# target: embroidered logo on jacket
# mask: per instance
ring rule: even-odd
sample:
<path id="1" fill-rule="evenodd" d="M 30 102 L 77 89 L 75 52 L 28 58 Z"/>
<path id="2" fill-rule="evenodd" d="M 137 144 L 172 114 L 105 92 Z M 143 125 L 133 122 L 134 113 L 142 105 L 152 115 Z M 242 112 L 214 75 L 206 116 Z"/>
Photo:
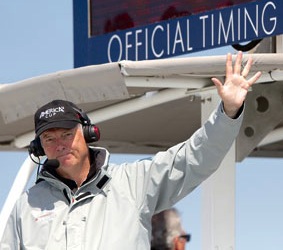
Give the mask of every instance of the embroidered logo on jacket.
<path id="1" fill-rule="evenodd" d="M 49 221 L 53 220 L 56 216 L 57 215 L 53 212 L 47 212 L 36 215 L 35 214 L 33 211 L 32 213 L 34 217 L 34 221 L 37 222 Z"/>

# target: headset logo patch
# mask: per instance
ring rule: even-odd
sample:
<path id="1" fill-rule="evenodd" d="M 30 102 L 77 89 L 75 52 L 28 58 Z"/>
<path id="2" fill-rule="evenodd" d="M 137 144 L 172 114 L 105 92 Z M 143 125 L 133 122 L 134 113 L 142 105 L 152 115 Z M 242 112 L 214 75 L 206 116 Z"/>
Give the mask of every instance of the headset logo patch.
<path id="1" fill-rule="evenodd" d="M 64 108 L 63 106 L 61 107 L 51 108 L 46 110 L 46 111 L 41 112 L 39 119 L 43 118 L 41 117 L 48 118 L 52 117 L 58 113 L 64 113 Z"/>

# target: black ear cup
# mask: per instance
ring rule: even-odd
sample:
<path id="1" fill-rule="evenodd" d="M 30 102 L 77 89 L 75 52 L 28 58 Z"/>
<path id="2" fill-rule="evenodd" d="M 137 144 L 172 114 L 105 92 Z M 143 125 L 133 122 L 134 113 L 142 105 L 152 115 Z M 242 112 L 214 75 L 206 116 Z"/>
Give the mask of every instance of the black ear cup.
<path id="1" fill-rule="evenodd" d="M 73 107 L 74 109 L 77 113 L 82 124 L 84 137 L 86 142 L 89 143 L 95 142 L 99 140 L 100 138 L 100 133 L 99 129 L 96 125 L 92 124 L 87 114 L 80 110 L 75 107 Z M 35 157 L 44 156 L 45 154 L 44 150 L 41 144 L 39 137 L 38 137 L 31 141 L 30 144 L 28 148 L 29 154 L 33 154 Z"/>
<path id="2" fill-rule="evenodd" d="M 100 138 L 100 132 L 98 127 L 92 124 L 91 125 L 83 126 L 83 131 L 84 137 L 87 143 L 90 143 L 98 141 Z"/>
<path id="3" fill-rule="evenodd" d="M 45 154 L 43 147 L 42 148 L 40 140 L 41 139 L 37 138 L 32 141 L 31 141 L 29 146 L 28 149 L 29 154 L 33 154 L 36 157 L 44 156 Z"/>
<path id="4" fill-rule="evenodd" d="M 100 138 L 100 133 L 99 129 L 96 125 L 92 124 L 89 118 L 86 113 L 81 110 L 80 110 L 75 107 L 73 107 L 77 112 L 81 121 L 83 127 L 83 131 L 84 137 L 87 143 L 90 143 L 98 141 Z"/>

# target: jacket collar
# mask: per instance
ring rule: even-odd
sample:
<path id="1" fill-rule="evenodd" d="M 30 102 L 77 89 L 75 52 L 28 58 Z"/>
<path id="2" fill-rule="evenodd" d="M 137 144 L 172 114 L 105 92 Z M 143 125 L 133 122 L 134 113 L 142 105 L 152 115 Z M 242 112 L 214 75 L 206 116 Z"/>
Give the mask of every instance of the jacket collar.
<path id="1" fill-rule="evenodd" d="M 86 187 L 92 182 L 98 190 L 103 189 L 110 180 L 110 176 L 108 175 L 106 170 L 108 165 L 109 156 L 109 152 L 105 148 L 93 147 L 89 147 L 90 159 L 91 167 L 87 178 L 81 186 L 80 190 L 90 189 Z M 47 168 L 43 168 L 40 172 L 36 183 L 39 183 L 41 181 L 46 181 L 57 188 L 63 191 L 67 186 L 70 191 L 78 189 L 76 183 L 72 180 L 64 178 L 57 174 L 56 169 Z M 95 192 L 92 185 L 92 188 L 87 192 Z"/>

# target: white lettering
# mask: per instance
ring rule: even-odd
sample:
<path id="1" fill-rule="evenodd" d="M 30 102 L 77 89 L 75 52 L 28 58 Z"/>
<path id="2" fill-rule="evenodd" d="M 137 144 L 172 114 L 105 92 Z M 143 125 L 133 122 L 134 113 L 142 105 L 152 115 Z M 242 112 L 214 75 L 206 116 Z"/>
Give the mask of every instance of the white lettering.
<path id="1" fill-rule="evenodd" d="M 147 61 L 148 57 L 148 30 L 146 27 L 145 32 L 145 58 Z"/>
<path id="2" fill-rule="evenodd" d="M 109 40 L 107 46 L 107 56 L 109 62 L 118 61 L 123 59 L 130 60 L 145 60 L 164 57 L 168 57 L 182 54 L 190 51 L 207 49 L 221 45 L 230 44 L 236 41 L 239 42 L 257 38 L 264 35 L 269 36 L 275 32 L 278 20 L 276 16 L 277 10 L 276 2 L 270 1 L 261 4 L 255 1 L 254 4 L 225 9 L 205 13 L 196 17 L 189 16 L 177 20 L 158 23 L 148 26 L 129 30 L 112 35 Z M 192 27 L 193 37 L 190 33 L 190 27 Z"/>
<path id="3" fill-rule="evenodd" d="M 158 29 L 162 31 L 163 33 L 164 29 L 161 25 L 157 25 L 154 29 L 152 33 L 151 42 L 151 48 L 153 53 L 156 58 L 160 58 L 164 53 L 164 49 L 163 48 L 159 54 L 158 55 L 155 49 L 155 34 Z"/>
<path id="4" fill-rule="evenodd" d="M 255 24 L 256 22 L 255 26 L 254 23 L 253 23 L 251 18 L 246 8 L 243 10 L 245 10 L 244 13 L 244 20 L 245 26 L 244 24 L 245 29 L 244 36 L 245 40 L 247 37 L 247 17 L 250 22 L 249 22 L 251 25 L 257 37 L 258 35 L 258 5 L 256 5 L 256 17 Z"/>
<path id="5" fill-rule="evenodd" d="M 206 16 L 202 16 L 199 18 L 203 21 L 202 23 L 202 27 L 203 41 L 203 45 L 202 43 L 203 48 L 206 47 L 206 34 L 205 36 L 206 32 L 206 28 L 205 21 L 208 17 L 208 15 L 204 15 Z"/>
<path id="6" fill-rule="evenodd" d="M 60 113 L 58 112 L 64 113 L 64 106 L 60 107 L 51 108 L 41 112 L 39 118 L 40 120 L 42 117 L 47 118 L 52 117 L 58 113 Z"/>
<path id="7" fill-rule="evenodd" d="M 138 47 L 142 46 L 143 43 L 139 41 L 139 34 L 143 33 L 142 32 L 142 30 L 140 29 L 136 31 L 135 40 L 135 60 L 139 60 L 138 57 L 139 59 L 138 55 L 139 49 Z"/>
<path id="8" fill-rule="evenodd" d="M 232 42 L 233 40 L 234 42 L 234 31 L 233 14 L 233 10 L 231 10 L 229 21 L 228 25 L 227 32 L 225 32 L 224 21 L 223 21 L 221 12 L 220 11 L 219 20 L 219 27 L 218 40 L 218 44 L 222 43 L 221 42 L 221 36 L 222 30 L 223 32 L 225 43 L 227 43 L 229 37 L 230 29 L 231 29 Z"/>
<path id="9" fill-rule="evenodd" d="M 171 24 L 167 23 L 167 55 L 170 55 L 170 25 Z"/>
<path id="10" fill-rule="evenodd" d="M 125 59 L 128 60 L 129 49 L 132 48 L 132 44 L 129 44 L 129 38 L 128 40 L 129 36 L 133 35 L 132 34 L 131 30 L 130 32 L 126 32 L 126 36 L 124 37 L 126 37 L 125 42 L 125 54 L 126 52 L 125 57 Z"/>
<path id="11" fill-rule="evenodd" d="M 265 13 L 268 6 L 271 5 L 275 11 L 276 9 L 276 7 L 274 3 L 270 1 L 271 2 L 267 2 L 263 9 L 262 14 L 262 19 L 261 21 L 264 32 L 268 35 L 271 35 L 274 31 L 276 27 L 277 23 L 277 18 L 275 17 L 270 18 L 269 21 L 272 21 L 274 25 L 273 26 L 271 30 L 269 31 L 266 29 L 264 19 L 265 21 L 265 14 L 267 13 Z"/>
<path id="12" fill-rule="evenodd" d="M 194 49 L 191 47 L 190 46 L 190 21 L 191 20 L 187 19 L 187 51 L 190 51 Z"/>
<path id="13" fill-rule="evenodd" d="M 183 53 L 184 51 L 184 46 L 183 41 L 182 34 L 179 22 L 177 22 L 177 25 L 175 35 L 173 48 L 172 53 L 175 54 L 176 44 L 179 44 L 180 43 L 182 51 Z"/>
<path id="14" fill-rule="evenodd" d="M 211 18 L 211 44 L 213 47 L 214 43 L 214 16 L 212 13 Z"/>
<path id="15" fill-rule="evenodd" d="M 241 38 L 241 17 L 240 19 L 241 14 L 241 10 L 239 7 L 238 12 L 238 42 Z"/>
<path id="16" fill-rule="evenodd" d="M 110 62 L 116 61 L 120 61 L 122 57 L 122 42 L 119 36 L 115 34 L 116 35 L 113 35 L 110 39 L 109 43 L 108 44 L 108 48 L 107 53 L 109 63 Z M 114 39 L 118 42 L 118 47 L 119 45 L 118 49 L 120 53 L 119 54 L 118 58 L 113 60 L 112 61 L 111 52 L 112 43 Z"/>

